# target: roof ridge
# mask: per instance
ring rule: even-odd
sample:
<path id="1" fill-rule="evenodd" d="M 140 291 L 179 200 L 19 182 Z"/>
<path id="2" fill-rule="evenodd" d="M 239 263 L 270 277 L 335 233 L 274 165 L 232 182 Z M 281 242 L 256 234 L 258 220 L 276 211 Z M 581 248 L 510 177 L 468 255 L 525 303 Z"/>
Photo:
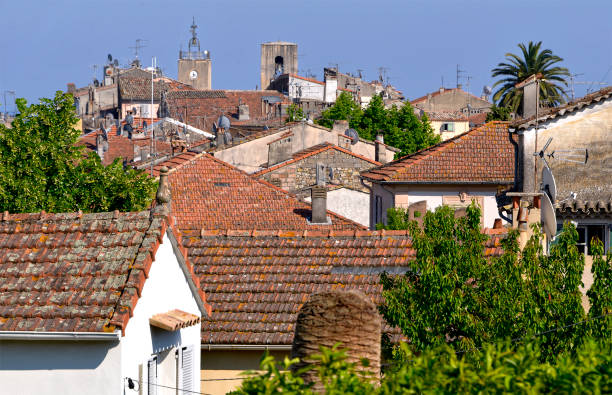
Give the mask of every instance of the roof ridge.
<path id="1" fill-rule="evenodd" d="M 410 230 L 335 230 L 331 229 L 327 230 L 266 230 L 250 229 L 246 230 L 242 229 L 226 229 L 222 230 L 218 229 L 206 229 L 202 228 L 198 233 L 200 238 L 213 237 L 240 238 L 342 238 L 346 239 L 373 238 L 398 237 L 405 237 L 411 239 Z M 504 228 L 495 229 L 491 228 L 486 228 L 482 230 L 482 234 L 494 236 L 508 233 L 508 229 Z M 193 237 L 196 230 L 182 230 L 187 237 Z"/>

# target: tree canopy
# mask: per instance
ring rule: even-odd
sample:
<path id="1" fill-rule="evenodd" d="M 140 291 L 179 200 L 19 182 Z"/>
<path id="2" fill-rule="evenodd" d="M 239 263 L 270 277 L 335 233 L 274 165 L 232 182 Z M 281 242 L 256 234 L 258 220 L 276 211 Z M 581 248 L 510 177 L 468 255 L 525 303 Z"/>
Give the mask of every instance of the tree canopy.
<path id="1" fill-rule="evenodd" d="M 542 333 L 540 344 L 543 357 L 549 357 L 565 351 L 572 352 L 586 333 L 600 339 L 605 330 L 599 325 L 600 335 L 590 326 L 572 327 L 574 323 L 584 321 L 586 316 L 581 304 L 580 283 L 585 260 L 576 247 L 578 236 L 575 226 L 568 222 L 547 255 L 543 253 L 540 234 L 538 228 L 523 250 L 519 253 L 516 230 L 511 230 L 503 243 L 503 255 L 497 258 L 484 256 L 486 236 L 480 232 L 480 209 L 473 203 L 467 210 L 467 217 L 455 219 L 452 208 L 443 206 L 425 214 L 422 228 L 414 221 L 408 221 L 404 212 L 388 214 L 390 218 L 395 218 L 391 227 L 409 229 L 417 255 L 409 272 L 402 276 L 381 275 L 384 301 L 380 307 L 381 313 L 388 323 L 401 329 L 403 334 L 410 339 L 410 348 L 415 352 L 445 344 L 460 352 L 480 347 L 487 343 L 526 337 Z M 589 314 L 593 324 L 602 325 L 595 318 L 612 310 L 612 299 L 609 287 L 612 277 L 609 260 L 605 264 L 600 249 L 595 249 L 594 282 L 590 296 L 592 304 Z M 553 328 L 566 328 L 550 333 L 546 332 Z"/>
<path id="2" fill-rule="evenodd" d="M 539 83 L 540 91 L 540 103 L 544 106 L 555 106 L 565 102 L 566 93 L 563 87 L 568 85 L 565 79 L 570 74 L 567 68 L 555 65 L 564 60 L 560 57 L 555 55 L 550 49 L 541 49 L 542 41 L 534 43 L 530 41 L 527 46 L 522 43 L 518 44 L 522 54 L 506 53 L 506 62 L 499 63 L 497 67 L 492 70 L 492 77 L 503 77 L 493 85 L 501 87 L 493 94 L 493 100 L 501 107 L 509 108 L 513 112 L 522 112 L 522 89 L 518 89 L 514 86 L 532 75 L 540 73 L 543 80 Z"/>
<path id="3" fill-rule="evenodd" d="M 118 210 L 125 211 L 136 211 L 146 209 L 150 204 L 156 188 L 156 182 L 148 177 L 144 172 L 124 167 L 118 159 L 105 168 L 96 153 L 84 154 L 84 147 L 76 144 L 81 132 L 74 128 L 77 121 L 74 109 L 72 95 L 58 91 L 53 99 L 41 99 L 39 104 L 28 105 L 24 98 L 16 100 L 18 113 L 10 127 L 0 126 L 0 210 L 15 213 L 44 211 L 51 212 L 71 212 L 75 211 L 94 212 Z"/>
<path id="4" fill-rule="evenodd" d="M 374 96 L 366 108 L 362 110 L 349 94 L 343 92 L 338 97 L 335 104 L 327 110 L 323 111 L 321 119 L 316 122 L 323 126 L 332 127 L 335 120 L 349 120 L 349 126 L 357 131 L 360 137 L 369 140 L 373 140 L 379 132 L 383 135 L 385 143 L 401 150 L 395 157 L 408 155 L 436 144 L 440 142 L 440 136 L 434 132 L 426 116 L 419 117 L 415 115 L 411 105 L 407 102 L 400 108 L 394 106 L 390 109 L 386 109 L 381 96 Z"/>

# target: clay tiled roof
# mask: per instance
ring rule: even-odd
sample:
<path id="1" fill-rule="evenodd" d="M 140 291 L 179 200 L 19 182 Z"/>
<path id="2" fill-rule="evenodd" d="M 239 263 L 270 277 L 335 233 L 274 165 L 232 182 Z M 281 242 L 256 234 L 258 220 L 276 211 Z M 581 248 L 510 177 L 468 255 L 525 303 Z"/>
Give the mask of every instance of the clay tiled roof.
<path id="1" fill-rule="evenodd" d="M 227 116 L 233 124 L 270 124 L 279 123 L 279 118 L 270 107 L 267 111 L 264 102 L 265 97 L 273 96 L 278 98 L 281 103 L 290 103 L 290 99 L 277 91 L 269 90 L 221 90 L 212 95 L 203 97 L 190 93 L 175 92 L 167 96 L 171 114 L 176 118 L 187 108 L 185 123 L 206 131 L 212 130 L 213 124 L 222 115 Z M 238 122 L 238 106 L 241 103 L 249 106 L 249 121 Z M 224 97 L 219 97 L 222 92 Z M 149 87 L 149 98 L 150 96 L 150 85 Z"/>
<path id="2" fill-rule="evenodd" d="M 427 116 L 429 120 L 436 121 L 468 121 L 468 119 L 463 113 L 459 112 L 434 112 L 426 111 Z"/>
<path id="3" fill-rule="evenodd" d="M 172 204 L 172 213 L 177 218 L 180 230 L 191 229 L 256 229 L 267 230 L 290 229 L 364 229 L 363 226 L 328 211 L 332 225 L 308 225 L 311 212 L 310 204 L 299 201 L 296 197 L 269 183 L 259 180 L 236 168 L 204 152 L 189 159 L 187 154 L 178 160 L 174 158 L 161 164 L 173 166 L 169 178 L 173 195 Z"/>
<path id="4" fill-rule="evenodd" d="M 226 98 L 225 92 L 222 90 L 177 90 L 179 91 L 168 92 L 168 99 L 183 98 Z"/>
<path id="5" fill-rule="evenodd" d="M 376 182 L 435 183 L 465 183 L 510 184 L 514 182 L 515 161 L 515 146 L 509 141 L 508 123 L 502 122 L 491 122 L 445 141 L 437 145 L 362 173 L 363 177 Z"/>
<path id="6" fill-rule="evenodd" d="M 482 99 L 470 93 L 464 91 L 460 88 L 444 88 L 444 89 L 441 93 L 440 90 L 439 90 L 432 92 L 429 94 L 410 101 L 410 103 L 414 105 L 415 104 L 422 102 L 427 101 L 428 97 L 432 98 L 440 95 L 449 94 L 453 93 L 453 91 L 464 93 L 480 101 Z"/>
<path id="7" fill-rule="evenodd" d="M 335 289 L 359 289 L 378 303 L 382 300 L 379 274 L 384 271 L 393 274 L 405 273 L 416 255 L 406 231 L 308 231 L 302 232 L 280 231 L 229 231 L 225 232 L 203 231 L 184 233 L 183 243 L 213 310 L 212 316 L 202 318 L 202 344 L 261 345 L 291 345 L 297 313 L 310 294 Z M 491 236 L 486 245 L 485 255 L 490 256 L 501 255 L 500 242 L 505 230 L 487 230 Z M 384 330 L 396 336 L 399 332 L 386 326 Z"/>
<path id="8" fill-rule="evenodd" d="M 198 324 L 201 320 L 199 316 L 182 311 L 182 310 L 175 309 L 168 312 L 154 315 L 149 320 L 150 325 L 169 331 L 175 331 L 179 329 L 184 328 Z"/>
<path id="9" fill-rule="evenodd" d="M 592 104 L 599 102 L 603 100 L 609 100 L 612 96 L 612 86 L 610 86 L 592 93 L 561 106 L 547 109 L 540 109 L 538 116 L 538 121 L 541 123 L 555 118 L 561 116 L 572 113 Z M 535 115 L 528 118 L 520 119 L 513 122 L 511 126 L 520 130 L 529 128 L 535 125 L 536 116 Z"/>
<path id="10" fill-rule="evenodd" d="M 149 212 L 121 213 L 117 212 L 86 214 L 79 213 L 55 214 L 38 213 L 34 214 L 3 214 L 0 221 L 0 331 L 99 332 L 112 332 L 117 329 L 124 331 L 139 299 L 157 250 L 167 229 L 173 229 L 173 218 Z M 174 229 L 172 232 L 181 244 L 181 235 Z M 194 277 L 191 281 L 195 287 L 200 287 L 198 279 Z M 201 303 L 205 298 L 200 293 Z M 187 267 L 192 269 L 187 260 Z"/>
<path id="11" fill-rule="evenodd" d="M 257 177 L 269 172 L 294 163 L 320 153 L 333 149 L 352 156 L 354 157 L 368 162 L 375 166 L 381 165 L 382 164 L 358 154 L 353 153 L 353 152 L 328 142 L 324 143 L 315 145 L 306 149 L 297 152 L 292 155 L 293 159 L 281 163 L 252 174 Z"/>
<path id="12" fill-rule="evenodd" d="M 151 100 L 151 79 L 150 76 L 147 78 L 119 78 L 119 93 L 122 100 L 129 100 L 136 101 Z M 153 81 L 153 93 L 155 102 L 161 100 L 161 92 L 165 91 L 186 90 L 191 90 L 192 88 L 188 85 L 165 78 L 155 78 Z"/>

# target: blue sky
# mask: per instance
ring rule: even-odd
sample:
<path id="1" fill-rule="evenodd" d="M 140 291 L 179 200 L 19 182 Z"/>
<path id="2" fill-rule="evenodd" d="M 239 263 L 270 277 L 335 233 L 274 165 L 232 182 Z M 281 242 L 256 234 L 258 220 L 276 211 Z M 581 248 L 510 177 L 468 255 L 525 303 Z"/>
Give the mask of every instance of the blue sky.
<path id="1" fill-rule="evenodd" d="M 323 67 L 338 63 L 341 72 L 354 72 L 361 68 L 368 80 L 378 78 L 378 67 L 386 67 L 389 80 L 409 98 L 415 98 L 440 88 L 442 76 L 446 87 L 455 87 L 457 63 L 470 77 L 470 92 L 480 95 L 484 85 L 493 84 L 489 71 L 503 60 L 505 52 L 518 52 L 517 43 L 542 40 L 544 46 L 565 59 L 564 64 L 572 73 L 584 73 L 575 80 L 612 82 L 612 1 L 499 1 L 495 0 L 453 1 L 432 0 L 426 1 L 282 1 L 136 0 L 120 1 L 0 0 L 0 101 L 4 90 L 13 90 L 30 101 L 53 95 L 55 90 L 64 90 L 68 81 L 80 86 L 88 85 L 93 75 L 92 65 L 103 65 L 109 52 L 124 65 L 134 57 L 132 47 L 138 38 L 148 41 L 139 56 L 147 66 L 154 55 L 167 76 L 176 77 L 178 52 L 181 44 L 186 47 L 192 16 L 196 18 L 203 49 L 211 50 L 213 89 L 254 89 L 259 82 L 259 45 L 263 42 L 279 40 L 297 42 L 301 74 L 312 73 L 321 79 Z M 582 96 L 586 91 L 587 85 L 576 85 L 576 96 Z"/>

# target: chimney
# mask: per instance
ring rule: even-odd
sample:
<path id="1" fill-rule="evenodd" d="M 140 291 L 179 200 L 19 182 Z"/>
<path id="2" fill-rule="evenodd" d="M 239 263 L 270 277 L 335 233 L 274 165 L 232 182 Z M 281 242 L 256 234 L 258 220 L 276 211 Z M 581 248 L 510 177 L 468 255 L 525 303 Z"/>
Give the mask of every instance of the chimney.
<path id="1" fill-rule="evenodd" d="M 250 119 L 249 110 L 249 106 L 246 104 L 239 104 L 238 109 L 238 119 L 239 121 L 248 120 Z"/>
<path id="2" fill-rule="evenodd" d="M 384 143 L 384 138 L 382 133 L 378 133 L 376 137 L 375 144 L 375 161 L 382 163 L 386 163 L 386 149 Z"/>
<path id="3" fill-rule="evenodd" d="M 312 187 L 311 192 L 312 215 L 311 222 L 313 224 L 328 224 L 327 213 L 327 190 L 325 184 L 325 166 L 321 163 L 316 163 L 316 185 Z"/>
<path id="4" fill-rule="evenodd" d="M 462 89 L 462 84 L 457 84 L 457 89 Z"/>
<path id="5" fill-rule="evenodd" d="M 76 85 L 73 83 L 68 83 L 67 86 L 67 93 L 72 93 L 73 95 L 76 91 Z"/>
<path id="6" fill-rule="evenodd" d="M 515 88 L 519 89 L 523 88 L 522 109 L 522 118 L 528 118 L 536 115 L 536 108 L 539 104 L 539 80 L 543 76 L 539 73 L 532 75 L 523 81 L 515 85 Z"/>
<path id="7" fill-rule="evenodd" d="M 104 159 L 105 154 L 108 150 L 108 141 L 103 134 L 98 134 L 96 137 L 96 151 L 102 162 Z"/>
<path id="8" fill-rule="evenodd" d="M 444 87 L 440 87 L 439 92 L 440 94 L 444 93 L 445 89 Z"/>
<path id="9" fill-rule="evenodd" d="M 293 150 L 292 141 L 293 133 L 289 133 L 272 142 L 268 143 L 268 167 L 284 161 L 289 160 L 292 156 Z"/>
<path id="10" fill-rule="evenodd" d="M 158 187 L 156 194 L 155 205 L 152 211 L 152 214 L 169 215 L 171 209 L 170 205 L 171 199 L 171 192 L 168 180 L 168 176 L 169 170 L 166 166 L 162 166 L 160 170 L 160 177 Z"/>
<path id="11" fill-rule="evenodd" d="M 222 148 L 224 145 L 224 134 L 225 130 L 223 128 L 219 127 L 216 128 L 215 137 L 216 145 L 218 148 Z"/>

